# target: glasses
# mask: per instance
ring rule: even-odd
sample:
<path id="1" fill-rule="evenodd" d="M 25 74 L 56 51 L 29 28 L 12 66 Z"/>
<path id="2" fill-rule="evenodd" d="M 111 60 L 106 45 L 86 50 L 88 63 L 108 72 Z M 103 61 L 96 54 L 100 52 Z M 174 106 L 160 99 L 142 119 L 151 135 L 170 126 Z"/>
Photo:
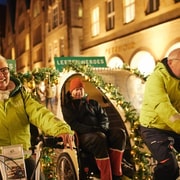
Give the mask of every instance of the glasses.
<path id="1" fill-rule="evenodd" d="M 7 67 L 3 67 L 5 68 L 0 68 L 0 72 L 4 74 L 5 75 L 9 73 L 9 68 Z"/>

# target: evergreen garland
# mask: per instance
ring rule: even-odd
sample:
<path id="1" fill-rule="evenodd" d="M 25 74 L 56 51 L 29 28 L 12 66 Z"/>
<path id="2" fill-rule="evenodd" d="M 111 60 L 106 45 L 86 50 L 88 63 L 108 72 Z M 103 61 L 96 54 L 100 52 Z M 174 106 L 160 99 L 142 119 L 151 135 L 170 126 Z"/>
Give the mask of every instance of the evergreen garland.
<path id="1" fill-rule="evenodd" d="M 108 97 L 116 102 L 116 105 L 122 107 L 125 113 L 126 123 L 130 123 L 130 138 L 133 143 L 131 153 L 135 164 L 136 170 L 133 179 L 136 180 L 140 180 L 138 179 L 145 180 L 145 179 L 152 180 L 152 172 L 154 171 L 149 169 L 153 164 L 151 154 L 143 151 L 144 146 L 145 146 L 139 133 L 139 118 L 138 114 L 135 109 L 131 104 L 131 103 L 126 101 L 122 95 L 113 84 L 104 82 L 101 76 L 97 75 L 89 65 L 85 64 L 74 63 L 70 63 L 65 66 L 63 70 L 64 72 L 73 71 L 77 72 L 81 74 L 85 77 L 85 79 L 92 83 L 97 87 L 100 87 L 101 89 Z M 36 69 L 31 72 L 24 73 L 11 73 L 12 75 L 18 77 L 22 83 L 29 83 L 32 85 L 32 89 L 36 85 L 38 85 L 42 81 L 49 81 L 52 83 L 58 84 L 59 75 L 59 71 L 51 68 L 39 68 L 41 69 Z M 47 179 L 52 180 L 56 180 L 57 178 L 55 172 L 55 165 L 53 161 L 54 152 L 52 148 L 43 148 L 43 155 L 41 160 L 44 172 Z M 144 80 L 148 78 L 143 75 L 136 69 L 131 69 L 128 65 L 124 64 L 122 69 L 127 70 Z"/>
<path id="2" fill-rule="evenodd" d="M 37 85 L 42 81 L 46 81 L 44 82 L 49 81 L 51 83 L 58 84 L 59 73 L 60 72 L 52 68 L 37 68 L 39 69 L 35 69 L 31 71 L 29 71 L 25 73 L 21 73 L 21 72 L 19 73 L 11 72 L 11 76 L 12 75 L 18 78 L 23 84 L 26 83 L 33 81 L 34 81 L 35 85 Z"/>
<path id="3" fill-rule="evenodd" d="M 85 79 L 92 83 L 97 87 L 100 87 L 103 92 L 111 99 L 116 102 L 116 106 L 118 107 L 118 106 L 122 107 L 125 113 L 126 122 L 124 123 L 130 123 L 130 132 L 131 130 L 130 139 L 133 141 L 131 153 L 135 164 L 136 170 L 136 171 L 133 178 L 135 180 L 143 180 L 147 179 L 150 180 L 152 179 L 153 163 L 151 155 L 149 152 L 144 152 L 143 149 L 145 145 L 139 133 L 139 116 L 137 112 L 130 102 L 125 101 L 125 99 L 123 96 L 117 89 L 113 84 L 104 82 L 101 76 L 97 75 L 93 70 L 92 67 L 91 67 L 86 64 L 83 65 L 78 63 L 69 63 L 71 64 L 67 64 L 64 68 L 64 72 L 74 71 L 80 73 L 83 77 L 84 75 Z M 137 76 L 143 79 L 145 81 L 147 77 L 146 77 L 140 73 L 137 69 L 131 69 L 128 65 L 124 65 L 122 69 L 130 71 Z"/>

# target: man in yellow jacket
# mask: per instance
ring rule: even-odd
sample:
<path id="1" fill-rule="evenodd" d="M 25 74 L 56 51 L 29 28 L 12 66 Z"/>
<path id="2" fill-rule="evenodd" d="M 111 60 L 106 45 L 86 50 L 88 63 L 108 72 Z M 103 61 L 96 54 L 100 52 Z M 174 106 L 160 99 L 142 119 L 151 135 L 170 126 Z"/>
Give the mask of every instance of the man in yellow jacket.
<path id="1" fill-rule="evenodd" d="M 176 180 L 179 175 L 179 169 L 177 161 L 175 155 L 172 150 L 176 149 L 180 153 L 180 48 L 179 48 L 172 51 L 168 56 L 158 63 L 154 71 L 150 76 L 146 82 L 143 103 L 140 115 L 141 133 L 144 140 L 147 146 L 151 152 L 153 157 L 157 160 L 157 165 L 154 171 L 154 180 Z"/>
<path id="2" fill-rule="evenodd" d="M 64 121 L 57 119 L 54 114 L 50 111 L 44 106 L 32 98 L 29 93 L 28 93 L 23 89 L 19 80 L 14 78 L 10 76 L 8 65 L 4 57 L 0 56 L 0 146 L 7 146 L 11 145 L 22 144 L 25 151 L 30 149 L 31 145 L 30 123 L 36 126 L 46 134 L 51 136 L 62 137 L 65 147 L 68 143 L 72 149 L 73 132 L 68 124 Z M 30 179 L 34 166 L 33 161 L 31 156 L 25 159 L 27 173 L 27 178 Z"/>

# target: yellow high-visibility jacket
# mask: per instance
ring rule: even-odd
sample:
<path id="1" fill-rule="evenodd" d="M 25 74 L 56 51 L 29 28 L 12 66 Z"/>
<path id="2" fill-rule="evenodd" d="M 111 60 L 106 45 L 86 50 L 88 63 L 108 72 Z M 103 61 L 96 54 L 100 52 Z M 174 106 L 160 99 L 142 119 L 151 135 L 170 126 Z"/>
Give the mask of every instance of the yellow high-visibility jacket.
<path id="1" fill-rule="evenodd" d="M 173 75 L 173 73 L 168 70 L 166 65 L 164 63 L 160 62 L 159 62 L 156 67 L 154 71 L 149 77 L 146 82 L 143 102 L 140 114 L 140 124 L 145 127 L 163 129 L 161 130 L 166 130 L 173 131 L 179 134 L 180 134 L 180 79 L 179 79 Z"/>
<path id="2" fill-rule="evenodd" d="M 30 139 L 31 136 L 30 131 L 30 123 L 36 126 L 43 132 L 47 135 L 53 136 L 57 136 L 63 133 L 68 133 L 73 134 L 69 125 L 64 121 L 59 119 L 43 105 L 41 104 L 31 97 L 31 95 L 22 88 L 20 82 L 16 79 L 10 79 L 16 84 L 16 88 L 10 93 L 10 97 L 6 100 L 0 101 L 0 146 L 5 146 L 9 145 L 22 144 L 24 149 L 24 150 L 28 150 L 31 146 Z"/>

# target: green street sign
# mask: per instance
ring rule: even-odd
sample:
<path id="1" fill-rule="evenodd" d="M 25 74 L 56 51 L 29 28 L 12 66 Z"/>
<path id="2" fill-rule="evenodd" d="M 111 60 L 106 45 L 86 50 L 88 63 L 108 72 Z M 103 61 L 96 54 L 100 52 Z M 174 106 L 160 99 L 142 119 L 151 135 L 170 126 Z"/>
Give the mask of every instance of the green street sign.
<path id="1" fill-rule="evenodd" d="M 83 57 L 56 57 L 54 58 L 55 64 L 56 69 L 61 72 L 62 71 L 64 66 L 70 63 L 74 63 L 72 62 L 83 64 L 87 64 L 93 67 L 107 67 L 107 66 L 106 62 L 105 57 L 102 56 L 98 57 L 85 57 L 81 56 Z"/>
<path id="2" fill-rule="evenodd" d="M 7 60 L 8 66 L 10 70 L 11 71 L 16 72 L 16 60 L 8 59 Z"/>

